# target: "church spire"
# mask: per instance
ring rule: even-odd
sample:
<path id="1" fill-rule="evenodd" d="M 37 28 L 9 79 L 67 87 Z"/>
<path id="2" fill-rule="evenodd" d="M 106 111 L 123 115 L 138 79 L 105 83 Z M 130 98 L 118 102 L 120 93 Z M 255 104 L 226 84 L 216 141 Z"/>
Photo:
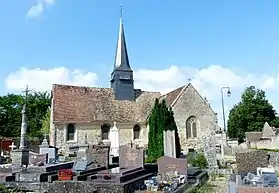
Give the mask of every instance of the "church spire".
<path id="1" fill-rule="evenodd" d="M 124 31 L 123 16 L 123 9 L 121 4 L 120 6 L 120 22 L 118 38 L 117 45 L 116 53 L 115 57 L 114 66 L 114 70 L 122 70 L 131 71 L 131 67 L 130 66 L 129 61 L 126 44 Z"/>
<path id="2" fill-rule="evenodd" d="M 133 76 L 133 72 L 130 66 L 128 56 L 125 38 L 124 32 L 123 19 L 123 10 L 121 5 L 120 23 L 118 39 L 116 53 L 113 71 L 111 75 L 111 88 L 113 88 L 116 101 L 117 100 L 128 100 L 132 101 L 135 99 L 134 84 Z"/>

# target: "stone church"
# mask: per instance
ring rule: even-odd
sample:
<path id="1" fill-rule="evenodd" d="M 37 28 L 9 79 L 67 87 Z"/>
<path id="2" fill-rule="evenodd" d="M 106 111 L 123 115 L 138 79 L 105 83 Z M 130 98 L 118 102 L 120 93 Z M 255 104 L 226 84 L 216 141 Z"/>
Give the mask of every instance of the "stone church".
<path id="1" fill-rule="evenodd" d="M 178 128 L 181 145 L 184 152 L 187 152 L 189 148 L 202 148 L 202 137 L 216 130 L 217 126 L 217 118 L 209 103 L 196 90 L 191 83 L 180 87 L 162 96 L 159 92 L 152 92 L 134 88 L 133 71 L 129 62 L 128 54 L 126 45 L 123 22 L 121 17 L 116 53 L 113 70 L 111 74 L 111 88 L 104 88 L 64 85 L 54 84 L 52 90 L 51 124 L 50 133 L 50 144 L 67 152 L 69 147 L 84 144 L 85 140 L 90 144 L 95 144 L 102 140 L 105 143 L 109 143 L 109 133 L 115 121 L 119 130 L 120 144 L 126 144 L 132 142 L 141 146 L 147 146 L 149 126 L 148 125 L 148 117 L 156 98 L 165 99 L 168 106 L 173 108 L 176 123 Z"/>

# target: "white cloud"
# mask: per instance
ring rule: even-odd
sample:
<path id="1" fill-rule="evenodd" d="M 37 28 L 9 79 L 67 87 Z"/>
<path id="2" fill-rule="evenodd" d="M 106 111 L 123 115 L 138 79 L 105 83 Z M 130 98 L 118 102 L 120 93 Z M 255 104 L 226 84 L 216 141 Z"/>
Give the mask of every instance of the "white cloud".
<path id="1" fill-rule="evenodd" d="M 28 12 L 27 15 L 27 17 L 28 19 L 39 18 L 42 14 L 47 6 L 53 5 L 55 2 L 55 0 L 38 0 L 37 3 L 32 6 L 31 7 Z"/>
<path id="2" fill-rule="evenodd" d="M 160 70 L 141 69 L 135 72 L 135 83 L 138 88 L 143 88 L 149 90 L 156 90 L 164 92 L 170 91 L 170 90 L 182 85 L 188 83 L 190 78 L 192 83 L 196 88 L 202 95 L 207 97 L 210 101 L 220 97 L 220 91 L 221 87 L 226 86 L 230 86 L 232 90 L 242 90 L 247 86 L 254 85 L 260 88 L 267 90 L 274 89 L 274 87 L 278 85 L 279 82 L 277 81 L 275 76 L 273 77 L 266 74 L 239 74 L 228 68 L 225 68 L 219 65 L 211 65 L 206 68 L 201 69 L 172 66 L 166 69 Z"/>
<path id="3" fill-rule="evenodd" d="M 180 86 L 187 84 L 190 78 L 195 88 L 199 91 L 202 96 L 207 98 L 214 110 L 218 113 L 219 123 L 222 127 L 223 124 L 221 102 L 221 87 L 226 86 L 230 86 L 232 94 L 230 98 L 224 96 L 225 108 L 225 112 L 227 116 L 232 106 L 238 102 L 245 87 L 252 85 L 265 90 L 268 98 L 272 103 L 275 108 L 279 107 L 279 103 L 276 103 L 279 92 L 274 88 L 279 87 L 279 78 L 278 74 L 272 75 L 260 73 L 261 74 L 241 73 L 237 72 L 228 68 L 223 67 L 219 65 L 209 65 L 208 67 L 200 69 L 187 67 L 181 67 L 173 65 L 168 68 L 159 70 L 145 69 L 136 70 L 134 74 L 135 78 L 135 87 L 151 91 L 159 91 L 165 93 Z M 76 85 L 93 86 L 97 84 L 97 75 L 92 72 L 85 72 L 79 69 L 74 70 L 72 71 L 64 67 L 57 67 L 59 68 L 47 69 L 42 69 L 38 68 L 34 69 L 29 69 L 23 68 L 8 75 L 5 81 L 6 88 L 11 91 L 21 91 L 27 84 L 31 88 L 37 90 L 47 90 L 51 89 L 52 84 L 65 84 Z"/>
<path id="4" fill-rule="evenodd" d="M 97 79 L 97 74 L 90 72 L 85 72 L 79 69 L 71 71 L 64 67 L 55 68 L 44 70 L 39 68 L 29 69 L 23 68 L 19 70 L 8 75 L 5 81 L 6 89 L 14 91 L 21 91 L 27 85 L 32 89 L 38 90 L 40 91 L 51 90 L 53 84 L 58 84 L 79 85 L 92 86 L 96 85 Z"/>
<path id="5" fill-rule="evenodd" d="M 202 96 L 207 98 L 214 110 L 218 115 L 219 125 L 223 128 L 223 123 L 221 101 L 221 88 L 225 86 L 230 86 L 232 94 L 230 98 L 228 98 L 224 90 L 225 115 L 227 117 L 231 108 L 238 102 L 245 87 L 252 85 L 265 90 L 267 94 L 267 98 L 271 101 L 277 101 L 278 92 L 275 88 L 279 86 L 279 75 L 260 74 L 242 73 L 236 72 L 228 68 L 225 68 L 219 65 L 209 65 L 208 67 L 201 69 L 183 67 L 171 66 L 169 68 L 161 70 L 141 69 L 135 72 L 135 82 L 136 88 L 140 88 L 152 91 L 160 91 L 165 93 L 182 85 L 188 83 L 190 79 L 195 88 L 199 91 Z M 273 103 L 274 108 L 279 107 L 279 104 Z"/>

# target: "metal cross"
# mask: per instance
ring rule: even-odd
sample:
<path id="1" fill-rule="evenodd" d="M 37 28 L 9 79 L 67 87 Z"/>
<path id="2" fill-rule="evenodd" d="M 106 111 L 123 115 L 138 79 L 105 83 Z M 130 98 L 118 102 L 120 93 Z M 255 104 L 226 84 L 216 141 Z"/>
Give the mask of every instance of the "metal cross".
<path id="1" fill-rule="evenodd" d="M 121 20 L 123 17 L 123 7 L 121 3 L 120 5 L 120 14 Z"/>

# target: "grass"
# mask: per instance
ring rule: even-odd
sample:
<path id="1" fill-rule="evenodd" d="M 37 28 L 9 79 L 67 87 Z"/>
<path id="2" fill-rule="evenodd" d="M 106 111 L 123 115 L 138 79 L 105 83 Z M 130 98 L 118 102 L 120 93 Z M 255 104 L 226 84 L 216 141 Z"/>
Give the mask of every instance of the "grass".
<path id="1" fill-rule="evenodd" d="M 213 191 L 214 191 L 214 189 L 218 186 L 208 183 L 204 184 L 203 186 L 199 187 L 196 188 L 191 191 L 190 193 L 209 193 Z"/>
<path id="2" fill-rule="evenodd" d="M 259 150 L 272 152 L 279 152 L 279 149 L 274 149 L 260 148 L 252 148 L 250 149 Z"/>

